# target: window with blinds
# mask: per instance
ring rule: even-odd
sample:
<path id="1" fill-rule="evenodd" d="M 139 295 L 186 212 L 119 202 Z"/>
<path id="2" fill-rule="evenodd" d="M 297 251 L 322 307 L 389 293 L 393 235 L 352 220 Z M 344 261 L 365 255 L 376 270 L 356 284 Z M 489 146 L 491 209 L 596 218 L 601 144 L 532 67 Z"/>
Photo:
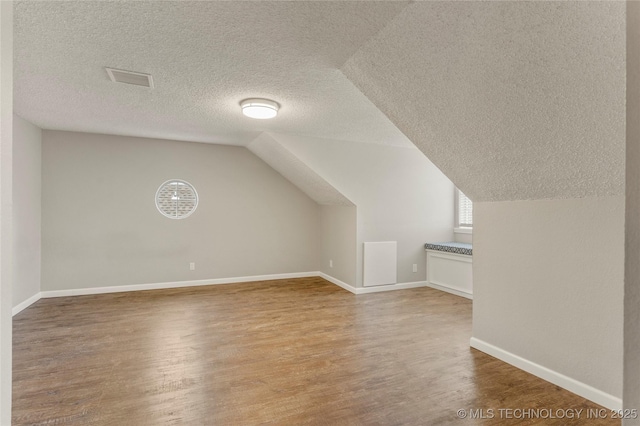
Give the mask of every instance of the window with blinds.
<path id="1" fill-rule="evenodd" d="M 473 228 L 473 205 L 472 201 L 461 192 L 460 190 L 456 189 L 456 227 L 461 228 Z"/>

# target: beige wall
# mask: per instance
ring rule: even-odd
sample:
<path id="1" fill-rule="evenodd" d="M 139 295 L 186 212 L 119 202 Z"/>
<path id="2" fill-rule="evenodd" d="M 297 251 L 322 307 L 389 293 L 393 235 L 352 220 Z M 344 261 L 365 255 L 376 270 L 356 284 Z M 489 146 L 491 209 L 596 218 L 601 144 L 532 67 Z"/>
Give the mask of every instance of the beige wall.
<path id="1" fill-rule="evenodd" d="M 13 307 L 40 293 L 41 253 L 41 143 L 42 133 L 39 128 L 18 116 L 14 114 L 13 131 L 14 142 L 13 147 L 13 252 Z"/>
<path id="2" fill-rule="evenodd" d="M 598 198 L 474 203 L 474 282 L 473 337 L 599 390 L 616 398 L 622 398 L 624 213 L 624 196 Z"/>
<path id="3" fill-rule="evenodd" d="M 456 233 L 455 232 L 454 239 L 456 242 L 467 243 L 472 243 L 473 241 L 473 234 Z"/>
<path id="4" fill-rule="evenodd" d="M 416 148 L 405 148 L 278 134 L 274 137 L 357 206 L 357 246 L 356 287 L 362 287 L 362 246 L 365 241 L 398 241 L 398 264 L 397 273 L 398 283 L 426 281 L 426 260 L 424 244 L 430 241 L 451 241 L 453 237 L 453 184 Z M 418 264 L 418 272 L 412 272 L 412 264 Z"/>
<path id="5" fill-rule="evenodd" d="M 356 279 L 357 213 L 357 208 L 353 206 L 337 206 L 321 205 L 320 210 L 320 271 L 333 277 L 345 283 L 355 287 Z M 329 266 L 331 260 L 333 265 Z"/>
<path id="6" fill-rule="evenodd" d="M 12 347 L 12 226 L 11 220 L 12 205 L 12 182 L 13 106 L 13 2 L 0 2 L 0 425 L 11 425 Z"/>
<path id="7" fill-rule="evenodd" d="M 627 109 L 626 132 L 626 223 L 625 260 L 625 288 L 624 365 L 624 409 L 640 409 L 640 2 L 627 2 Z M 640 425 L 640 419 L 630 419 L 624 421 L 624 425 Z"/>
<path id="8" fill-rule="evenodd" d="M 316 271 L 319 248 L 318 238 L 319 218 L 318 205 L 280 175 L 244 148 L 238 147 L 44 130 L 42 147 L 42 291 L 236 277 L 270 274 Z M 194 215 L 182 220 L 172 220 L 160 215 L 154 204 L 155 191 L 164 181 L 175 178 L 185 180 L 194 185 L 201 199 Z M 189 262 L 196 262 L 196 271 L 189 271 Z"/>

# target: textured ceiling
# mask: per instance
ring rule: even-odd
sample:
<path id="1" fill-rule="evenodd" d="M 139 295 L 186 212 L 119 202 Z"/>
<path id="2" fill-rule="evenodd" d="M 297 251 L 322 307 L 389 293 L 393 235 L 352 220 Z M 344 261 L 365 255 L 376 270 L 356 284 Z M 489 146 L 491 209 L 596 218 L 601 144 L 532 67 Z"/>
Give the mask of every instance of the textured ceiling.
<path id="1" fill-rule="evenodd" d="M 621 194 L 624 190 L 625 104 L 625 2 L 414 2 L 347 61 L 342 70 L 453 182 L 475 201 L 488 201 L 579 197 Z"/>
<path id="2" fill-rule="evenodd" d="M 300 189 L 319 204 L 326 205 L 340 205 L 351 206 L 354 204 L 318 174 L 308 165 L 294 155 L 291 151 L 276 140 L 273 136 L 266 133 L 262 133 L 247 146 L 248 149 L 268 164 Z"/>
<path id="3" fill-rule="evenodd" d="M 343 63 L 406 6 L 407 2 L 215 2 L 160 1 L 95 2 L 20 1 L 15 4 L 15 112 L 43 128 L 218 143 L 246 145 L 262 131 L 269 131 L 404 146 L 411 143 L 339 70 Z M 268 97 L 282 104 L 280 115 L 272 121 L 258 121 L 242 117 L 238 104 L 247 97 Z M 134 86 L 112 83 L 104 70 L 104 66 L 153 74 L 154 90 Z"/>
<path id="4" fill-rule="evenodd" d="M 625 2 L 210 2 L 152 2 L 16 2 L 15 12 L 14 105 L 16 113 L 44 128 L 246 145 L 264 132 L 404 146 L 410 145 L 409 138 L 458 186 L 475 201 L 489 201 L 619 195 L 624 189 Z M 240 115 L 238 101 L 250 97 L 267 97 L 282 103 L 281 115 L 271 121 L 255 121 Z M 153 74 L 154 90 L 109 82 L 104 66 Z"/>

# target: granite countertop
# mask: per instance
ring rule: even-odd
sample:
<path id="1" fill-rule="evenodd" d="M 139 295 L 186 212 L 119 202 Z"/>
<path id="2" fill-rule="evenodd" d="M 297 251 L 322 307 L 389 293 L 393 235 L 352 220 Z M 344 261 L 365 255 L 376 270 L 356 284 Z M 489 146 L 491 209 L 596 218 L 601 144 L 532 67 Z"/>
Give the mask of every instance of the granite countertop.
<path id="1" fill-rule="evenodd" d="M 453 253 L 458 254 L 468 255 L 472 255 L 472 244 L 467 243 L 451 242 L 439 242 L 435 243 L 425 243 L 425 249 L 430 250 L 434 250 Z"/>

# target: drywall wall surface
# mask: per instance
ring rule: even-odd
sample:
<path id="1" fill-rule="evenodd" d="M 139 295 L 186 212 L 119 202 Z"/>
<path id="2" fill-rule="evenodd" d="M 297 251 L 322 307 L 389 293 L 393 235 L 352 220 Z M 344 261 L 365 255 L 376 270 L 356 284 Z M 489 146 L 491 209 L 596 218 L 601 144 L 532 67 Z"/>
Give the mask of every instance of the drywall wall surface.
<path id="1" fill-rule="evenodd" d="M 45 130 L 43 134 L 42 239 L 42 291 L 136 284 L 198 280 L 271 274 L 316 271 L 319 250 L 318 235 L 318 205 L 288 181 L 245 148 L 219 145 Z M 169 219 L 158 212 L 154 200 L 156 190 L 168 179 L 182 179 L 192 184 L 200 196 L 197 210 L 190 216 L 182 220 Z M 193 272 L 189 268 L 191 261 L 197 265 Z"/>
<path id="2" fill-rule="evenodd" d="M 13 121 L 13 250 L 13 307 L 40 293 L 41 255 L 41 145 L 42 133 L 40 128 L 14 114 Z"/>
<path id="3" fill-rule="evenodd" d="M 351 202 L 306 164 L 299 159 L 272 137 L 268 134 L 263 132 L 247 146 L 247 148 L 281 174 L 319 204 L 324 205 L 337 205 L 354 206 Z"/>
<path id="4" fill-rule="evenodd" d="M 627 67 L 626 172 L 625 260 L 624 351 L 624 379 L 623 408 L 628 409 L 640 409 L 640 403 L 640 2 L 627 2 Z M 623 420 L 624 425 L 640 425 L 640 418 Z"/>
<path id="5" fill-rule="evenodd" d="M 577 199 L 474 203 L 474 282 L 473 337 L 590 386 L 616 398 L 622 398 L 624 234 L 624 197 L 620 196 Z"/>
<path id="6" fill-rule="evenodd" d="M 320 271 L 354 287 L 356 283 L 356 260 L 357 238 L 357 208 L 353 206 L 344 206 L 322 205 L 320 209 Z"/>
<path id="7" fill-rule="evenodd" d="M 455 233 L 454 237 L 454 241 L 464 243 L 471 243 L 473 242 L 473 238 L 472 234 L 462 233 Z"/>
<path id="8" fill-rule="evenodd" d="M 12 244 L 12 225 L 11 220 L 12 186 L 11 182 L 12 174 L 13 114 L 13 2 L 0 2 L 0 425 L 11 425 L 12 381 Z"/>
<path id="9" fill-rule="evenodd" d="M 357 258 L 356 281 L 357 287 L 362 286 L 362 246 L 364 242 L 398 241 L 398 283 L 426 281 L 426 260 L 424 244 L 430 241 L 451 241 L 453 237 L 453 184 L 416 147 L 395 147 L 281 134 L 270 134 L 278 141 L 357 206 Z M 412 272 L 413 263 L 417 265 L 417 272 Z"/>
<path id="10" fill-rule="evenodd" d="M 538 1 L 468 2 L 460 1 L 418 2 L 410 4 L 344 64 L 342 72 L 474 202 L 619 195 L 624 193 L 625 87 L 625 2 Z"/>

